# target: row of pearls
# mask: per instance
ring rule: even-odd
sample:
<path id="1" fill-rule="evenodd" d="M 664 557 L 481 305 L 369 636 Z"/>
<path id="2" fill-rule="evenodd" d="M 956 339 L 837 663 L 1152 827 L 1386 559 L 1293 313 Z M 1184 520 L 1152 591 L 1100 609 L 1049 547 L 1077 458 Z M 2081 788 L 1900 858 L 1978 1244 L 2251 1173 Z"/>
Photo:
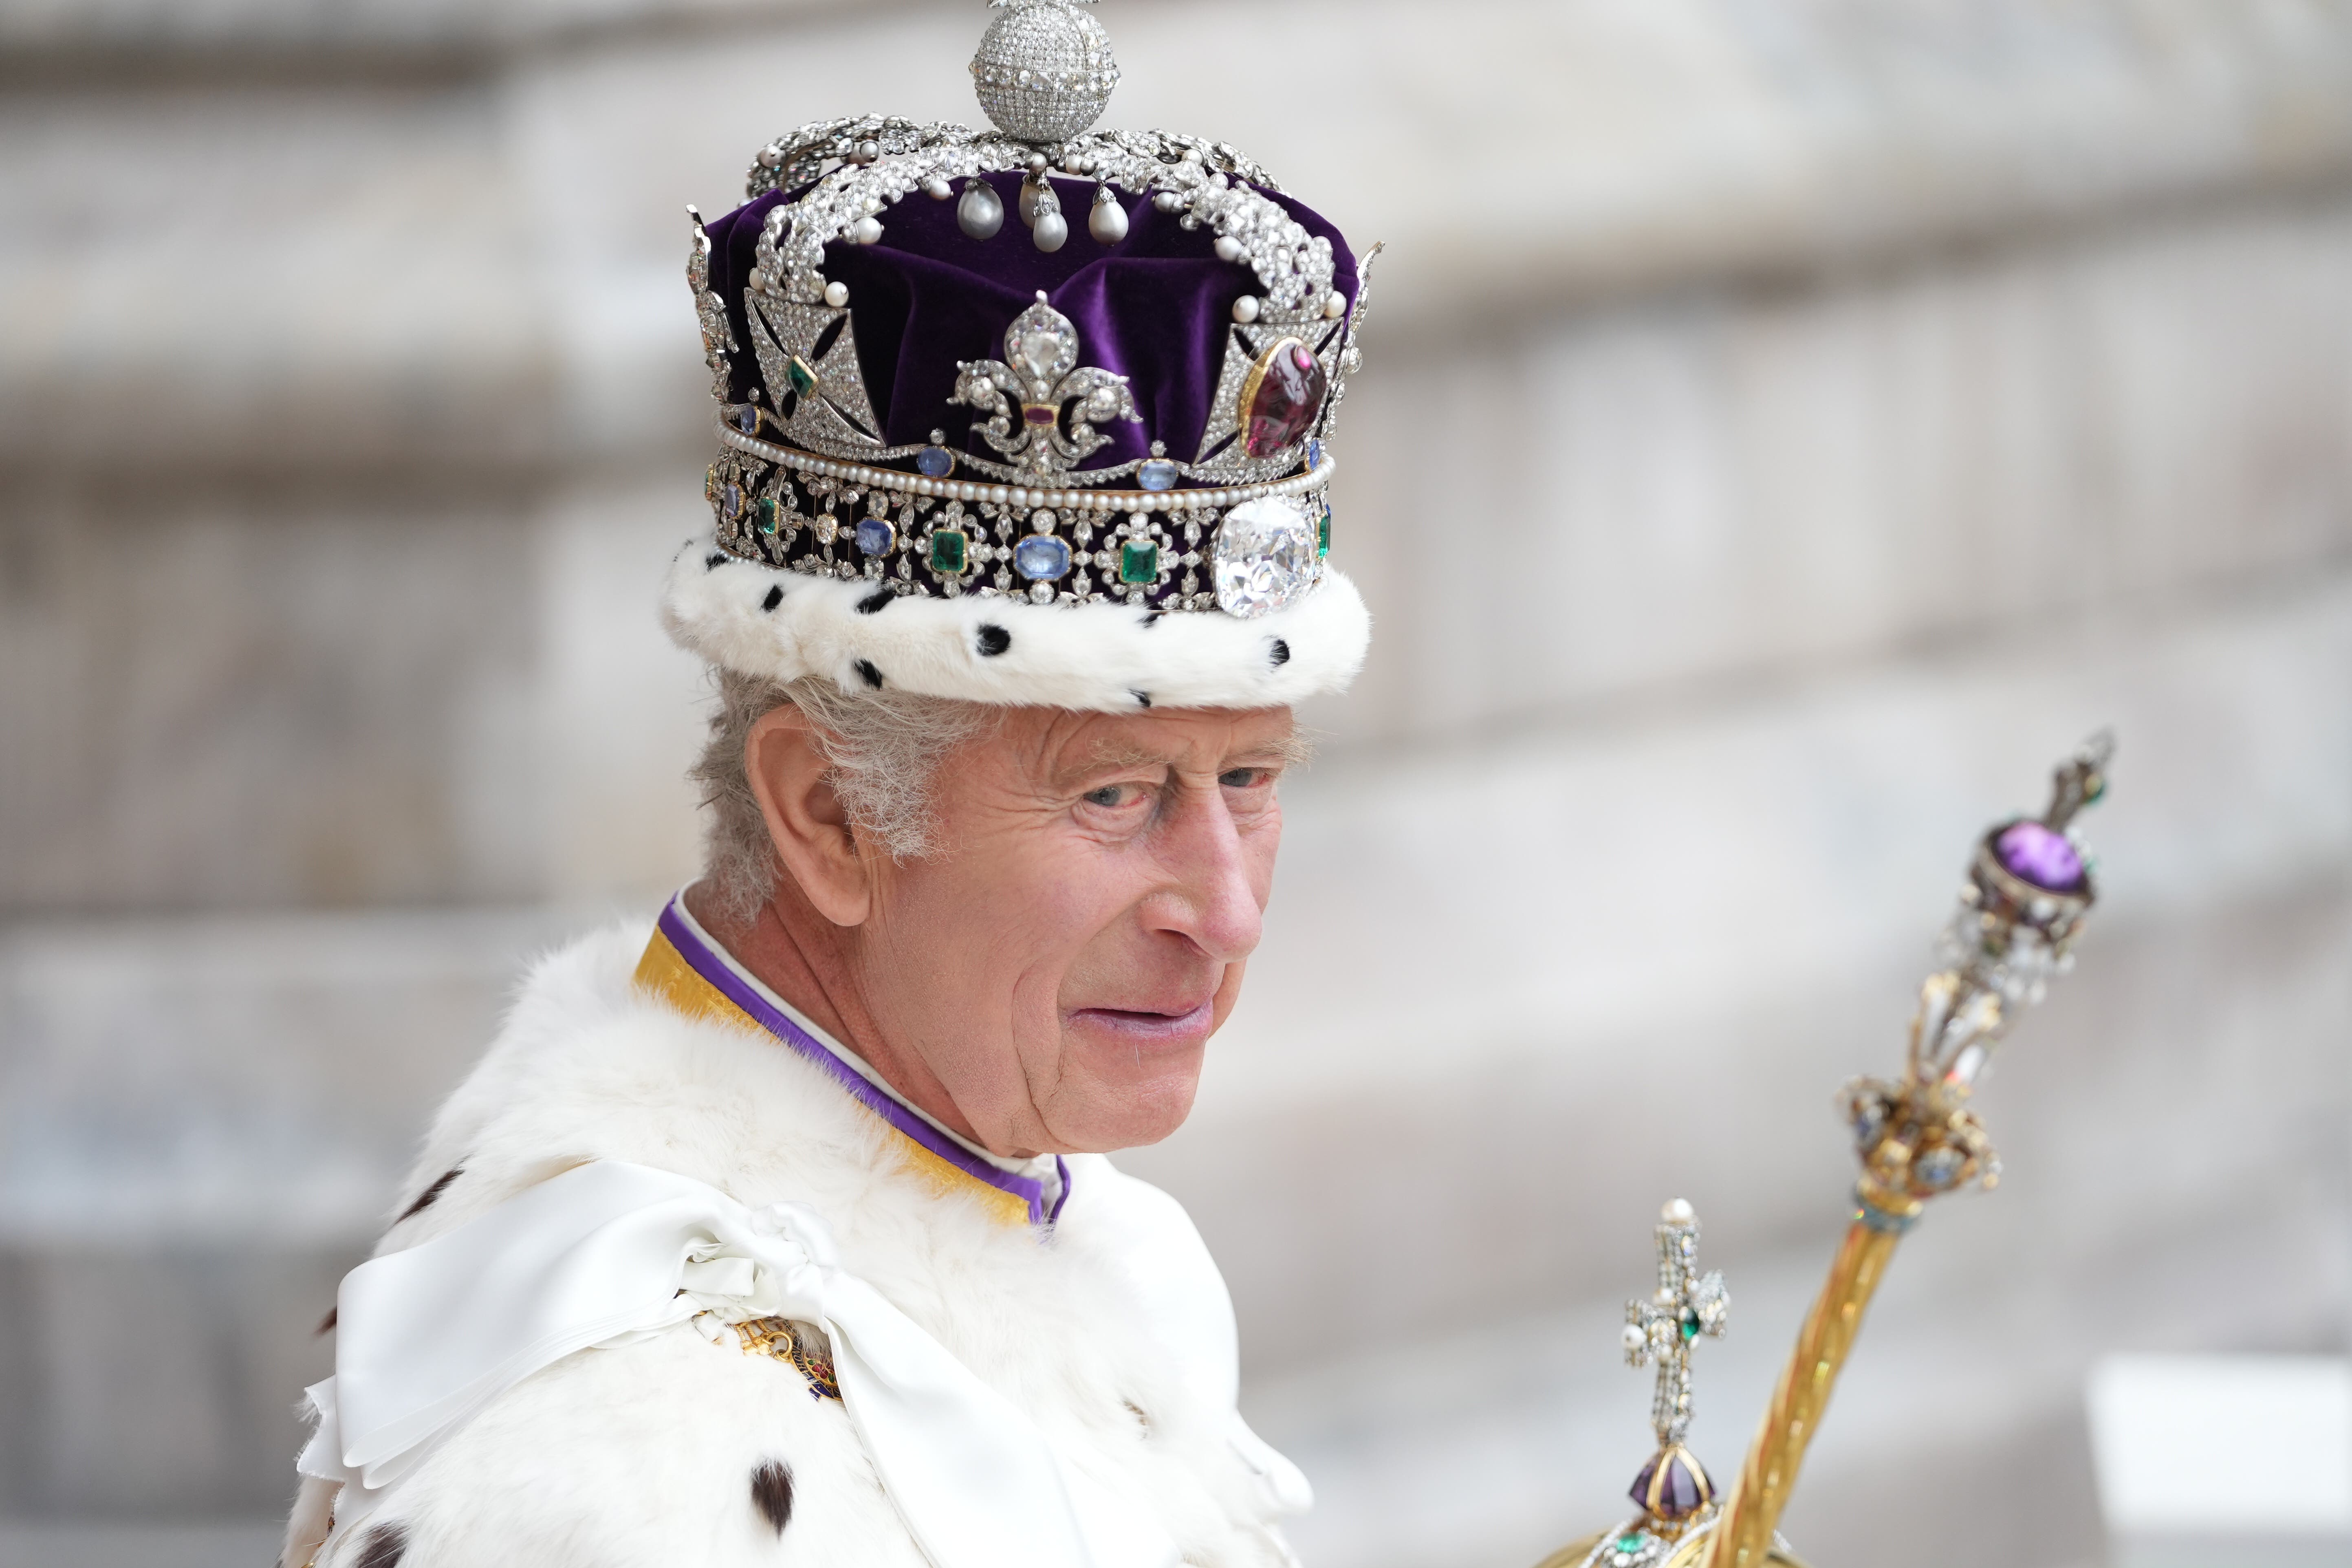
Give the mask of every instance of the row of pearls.
<path id="1" fill-rule="evenodd" d="M 883 489 L 942 500 L 995 504 L 1023 510 L 1082 502 L 1085 510 L 1139 513 L 1231 507 L 1259 499 L 1292 496 L 1327 486 L 1336 469 L 1336 459 L 1327 448 L 1314 468 L 1283 480 L 1218 489 L 1161 491 L 1121 491 L 1068 489 L 1032 489 L 940 479 L 817 458 L 746 436 L 722 420 L 716 426 L 723 442 L 738 450 L 801 473 L 830 478 L 869 489 Z"/>

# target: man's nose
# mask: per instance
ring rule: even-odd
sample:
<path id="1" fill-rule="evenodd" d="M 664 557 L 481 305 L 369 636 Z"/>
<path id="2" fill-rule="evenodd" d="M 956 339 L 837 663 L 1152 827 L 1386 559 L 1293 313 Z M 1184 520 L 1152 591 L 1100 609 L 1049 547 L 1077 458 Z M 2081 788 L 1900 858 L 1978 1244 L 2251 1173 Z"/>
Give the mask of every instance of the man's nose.
<path id="1" fill-rule="evenodd" d="M 1233 963 L 1247 957 L 1260 941 L 1263 922 L 1256 859 L 1239 830 L 1221 789 L 1182 791 L 1159 828 L 1159 855 L 1171 878 L 1165 889 L 1154 896 L 1147 910 L 1155 927 L 1185 935 L 1217 963 Z"/>

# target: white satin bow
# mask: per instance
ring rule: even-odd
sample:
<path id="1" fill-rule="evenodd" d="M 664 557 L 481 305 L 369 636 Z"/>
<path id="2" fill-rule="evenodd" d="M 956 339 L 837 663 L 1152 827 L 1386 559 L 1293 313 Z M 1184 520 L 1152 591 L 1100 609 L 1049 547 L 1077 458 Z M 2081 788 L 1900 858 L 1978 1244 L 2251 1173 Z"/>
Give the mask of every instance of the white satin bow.
<path id="1" fill-rule="evenodd" d="M 321 1419 L 299 1464 L 303 1474 L 344 1482 L 361 1510 L 415 1467 L 437 1442 L 512 1384 L 577 1350 L 616 1345 L 712 1311 L 730 1321 L 776 1315 L 817 1324 L 828 1334 L 844 1406 L 890 1499 L 936 1568 L 1172 1568 L 1180 1555 L 1162 1528 L 1056 1447 L 1022 1413 L 866 1282 L 842 1270 L 828 1229 L 813 1211 L 787 1203 L 754 1212 L 712 1186 L 670 1172 L 600 1161 L 567 1172 L 418 1247 L 370 1260 L 346 1277 L 339 1293 L 337 1374 L 309 1391 Z"/>

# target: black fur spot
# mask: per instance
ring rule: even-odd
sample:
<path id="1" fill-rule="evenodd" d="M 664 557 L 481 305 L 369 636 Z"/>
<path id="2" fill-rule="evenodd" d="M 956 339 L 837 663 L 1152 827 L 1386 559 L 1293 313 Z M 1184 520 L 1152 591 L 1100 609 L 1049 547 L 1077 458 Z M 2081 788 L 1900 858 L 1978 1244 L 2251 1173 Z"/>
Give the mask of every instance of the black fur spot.
<path id="1" fill-rule="evenodd" d="M 1141 707 L 1148 709 L 1152 706 L 1150 695 L 1147 692 L 1131 689 L 1130 693 Z"/>
<path id="2" fill-rule="evenodd" d="M 714 570 L 726 563 L 730 558 L 726 552 L 719 552 L 707 556 L 705 561 L 706 570 Z"/>
<path id="3" fill-rule="evenodd" d="M 403 1211 L 394 1223 L 401 1223 L 420 1214 L 434 1205 L 462 1173 L 462 1165 L 451 1169 L 437 1178 L 411 1204 Z"/>
<path id="4" fill-rule="evenodd" d="M 355 1561 L 355 1568 L 396 1568 L 404 1557 L 407 1543 L 405 1529 L 395 1522 L 377 1525 L 368 1532 L 361 1552 Z"/>
<path id="5" fill-rule="evenodd" d="M 1278 668 L 1286 663 L 1291 658 L 1291 650 L 1286 639 L 1275 638 L 1272 643 L 1269 655 L 1272 666 Z"/>
<path id="6" fill-rule="evenodd" d="M 768 1460 L 755 1468 L 751 1477 L 751 1500 L 755 1508 L 781 1535 L 790 1521 L 793 1500 L 793 1479 L 788 1467 L 781 1461 Z"/>
<path id="7" fill-rule="evenodd" d="M 1146 615 L 1142 619 L 1139 624 L 1143 629 L 1150 629 L 1157 624 L 1164 612 L 1154 610 Z"/>
<path id="8" fill-rule="evenodd" d="M 893 590 L 884 588 L 858 601 L 856 607 L 859 614 L 872 615 L 889 605 L 898 596 Z"/>
<path id="9" fill-rule="evenodd" d="M 772 612 L 782 603 L 784 595 L 782 587 L 779 585 L 772 586 L 762 602 L 762 610 Z"/>
<path id="10" fill-rule="evenodd" d="M 978 628 L 978 648 L 982 657 L 994 657 L 1002 654 L 1009 648 L 1012 640 L 1009 632 L 1002 626 L 986 623 Z"/>
<path id="11" fill-rule="evenodd" d="M 858 674 L 870 688 L 880 689 L 884 684 L 884 679 L 881 672 L 870 660 L 860 659 L 856 662 L 855 667 Z"/>
<path id="12" fill-rule="evenodd" d="M 339 1307 L 331 1308 L 315 1331 L 315 1334 L 321 1337 L 336 1328 L 339 1319 Z"/>

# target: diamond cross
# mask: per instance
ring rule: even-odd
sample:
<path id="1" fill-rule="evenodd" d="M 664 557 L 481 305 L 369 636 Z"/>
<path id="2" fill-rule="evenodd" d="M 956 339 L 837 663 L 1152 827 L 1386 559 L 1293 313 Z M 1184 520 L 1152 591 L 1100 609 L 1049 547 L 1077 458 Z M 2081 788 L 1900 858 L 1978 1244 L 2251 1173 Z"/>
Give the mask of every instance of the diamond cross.
<path id="1" fill-rule="evenodd" d="M 1690 1350 L 1699 1333 L 1720 1338 L 1727 1320 L 1728 1298 L 1720 1271 L 1697 1275 L 1695 1258 L 1701 1227 L 1689 1203 L 1677 1197 L 1664 1205 L 1655 1230 L 1659 1287 L 1649 1299 L 1628 1301 L 1622 1340 L 1628 1364 L 1638 1368 L 1655 1363 L 1657 1373 L 1652 1420 L 1662 1451 L 1681 1443 L 1691 1417 Z"/>

